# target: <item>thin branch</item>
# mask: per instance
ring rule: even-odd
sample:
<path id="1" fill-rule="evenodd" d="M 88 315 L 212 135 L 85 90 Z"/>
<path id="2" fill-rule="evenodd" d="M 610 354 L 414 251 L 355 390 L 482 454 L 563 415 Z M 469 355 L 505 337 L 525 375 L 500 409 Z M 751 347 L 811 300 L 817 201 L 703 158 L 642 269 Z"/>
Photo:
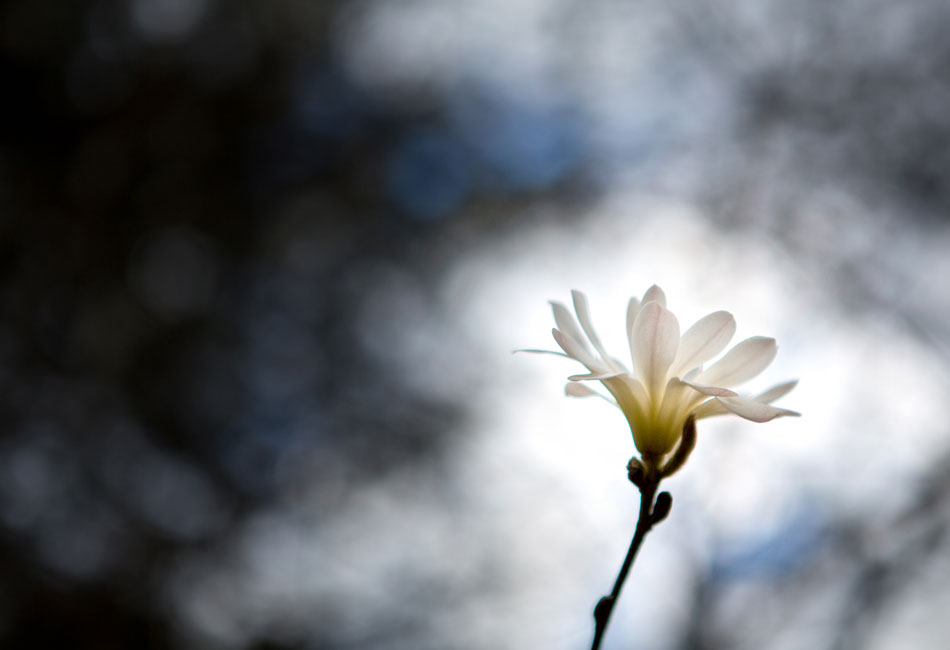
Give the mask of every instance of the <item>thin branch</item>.
<path id="1" fill-rule="evenodd" d="M 607 627 L 609 619 L 621 591 L 624 582 L 640 547 L 647 533 L 668 515 L 673 500 L 667 491 L 655 496 L 661 479 L 652 477 L 639 482 L 641 498 L 640 507 L 636 529 L 628 551 L 614 585 L 610 594 L 600 599 L 594 610 L 595 632 L 591 650 L 598 650 Z"/>

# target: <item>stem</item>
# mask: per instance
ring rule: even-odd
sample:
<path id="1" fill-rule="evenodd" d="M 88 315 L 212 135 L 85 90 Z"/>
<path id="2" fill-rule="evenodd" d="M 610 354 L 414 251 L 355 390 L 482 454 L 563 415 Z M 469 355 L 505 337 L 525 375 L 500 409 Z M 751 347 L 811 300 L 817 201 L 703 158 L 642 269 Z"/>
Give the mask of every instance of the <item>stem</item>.
<path id="1" fill-rule="evenodd" d="M 654 501 L 659 483 L 658 478 L 644 482 L 640 489 L 641 499 L 637 525 L 630 546 L 612 590 L 610 594 L 600 599 L 594 610 L 595 626 L 595 632 L 591 650 L 598 650 L 607 627 L 608 622 L 625 580 L 643 540 L 652 527 L 666 516 L 669 508 L 665 507 L 666 512 L 654 512 Z"/>

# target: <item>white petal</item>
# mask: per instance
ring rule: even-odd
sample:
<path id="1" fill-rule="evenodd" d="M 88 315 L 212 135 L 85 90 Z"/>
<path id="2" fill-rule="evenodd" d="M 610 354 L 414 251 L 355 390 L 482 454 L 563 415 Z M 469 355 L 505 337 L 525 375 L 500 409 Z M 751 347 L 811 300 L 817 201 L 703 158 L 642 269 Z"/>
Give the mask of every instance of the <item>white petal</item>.
<path id="1" fill-rule="evenodd" d="M 774 386 L 753 398 L 761 402 L 770 403 L 775 401 L 782 397 L 793 389 L 797 385 L 798 381 L 797 379 Z"/>
<path id="2" fill-rule="evenodd" d="M 640 300 L 634 297 L 629 300 L 626 319 L 626 330 L 629 348 L 632 356 L 634 348 L 634 328 L 637 316 L 640 309 Z"/>
<path id="3" fill-rule="evenodd" d="M 716 398 L 724 407 L 743 418 L 755 422 L 767 422 L 779 416 L 786 415 L 799 416 L 797 412 L 779 408 L 752 399 L 737 397 L 723 397 L 721 398 Z"/>
<path id="4" fill-rule="evenodd" d="M 621 371 L 627 374 L 630 374 L 623 362 L 616 358 L 612 357 L 608 359 L 609 365 L 616 370 Z"/>
<path id="5" fill-rule="evenodd" d="M 699 405 L 693 412 L 693 414 L 697 420 L 709 417 L 731 413 L 716 399 L 710 399 Z"/>
<path id="6" fill-rule="evenodd" d="M 684 381 L 692 381 L 699 375 L 702 369 L 698 367 L 694 368 L 680 378 Z"/>
<path id="7" fill-rule="evenodd" d="M 686 416 L 685 410 L 694 393 L 685 383 L 676 378 L 671 378 L 667 384 L 656 420 L 668 424 L 677 423 Z M 679 423 L 673 431 L 678 436 Z M 672 441 L 667 441 L 657 446 L 662 447 Z M 669 428 L 661 426 L 656 428 L 660 430 Z M 660 434 L 659 430 L 654 434 Z"/>
<path id="8" fill-rule="evenodd" d="M 607 370 L 580 375 L 573 375 L 568 377 L 569 381 L 574 382 L 593 380 L 602 380 L 626 374 L 624 371 L 610 369 Z"/>
<path id="9" fill-rule="evenodd" d="M 778 399 L 788 393 L 798 382 L 796 379 L 776 386 L 750 399 L 763 404 L 767 404 Z M 715 399 L 704 402 L 693 412 L 697 419 L 718 415 L 727 414 L 730 412 L 724 405 Z M 785 414 L 798 414 L 792 411 L 787 411 L 784 409 L 780 409 Z"/>
<path id="10" fill-rule="evenodd" d="M 649 302 L 657 302 L 664 307 L 666 307 L 666 296 L 660 287 L 656 285 L 652 285 L 646 292 L 641 300 L 641 304 L 645 305 Z"/>
<path id="11" fill-rule="evenodd" d="M 760 374 L 773 360 L 777 352 L 777 346 L 774 339 L 763 337 L 751 337 L 741 342 L 734 347 L 721 359 L 699 375 L 696 381 L 707 384 L 722 386 L 730 386 L 742 383 Z"/>
<path id="12" fill-rule="evenodd" d="M 636 379 L 629 375 L 619 375 L 615 378 L 602 383 L 609 388 L 613 386 L 620 386 L 620 388 L 629 399 L 633 399 L 640 404 L 646 405 L 648 401 L 648 397 L 644 386 Z"/>
<path id="13" fill-rule="evenodd" d="M 595 359 L 583 345 L 573 338 L 555 328 L 553 328 L 552 333 L 556 341 L 568 356 L 582 363 L 586 366 L 593 372 L 603 371 L 607 369 L 604 364 Z"/>
<path id="14" fill-rule="evenodd" d="M 576 290 L 572 290 L 573 304 L 582 328 L 593 345 L 602 358 L 609 363 L 610 358 L 599 339 L 593 327 L 590 315 L 589 307 L 586 295 L 581 292 Z"/>
<path id="15" fill-rule="evenodd" d="M 537 349 L 518 349 L 513 351 L 513 353 L 521 353 L 544 354 L 549 354 L 569 358 L 565 353 L 556 351 Z"/>
<path id="16" fill-rule="evenodd" d="M 667 371 L 676 354 L 679 341 L 679 326 L 675 316 L 656 301 L 645 303 L 637 318 L 634 329 L 634 368 L 638 376 L 654 399 L 658 399 L 666 383 Z"/>
<path id="17" fill-rule="evenodd" d="M 572 397 L 598 397 L 610 403 L 615 406 L 617 406 L 616 402 L 611 398 L 596 391 L 591 389 L 587 385 L 570 382 L 565 385 L 565 394 Z"/>
<path id="18" fill-rule="evenodd" d="M 634 423 L 645 423 L 647 411 L 649 410 L 649 398 L 643 386 L 639 381 L 628 375 L 620 375 L 616 377 L 604 380 L 603 384 L 615 399 L 629 421 L 634 432 L 644 427 L 643 425 Z"/>
<path id="19" fill-rule="evenodd" d="M 569 396 L 579 397 L 596 396 L 597 393 L 583 384 L 572 382 L 570 382 L 565 385 L 565 394 Z"/>
<path id="20" fill-rule="evenodd" d="M 571 312 L 561 303 L 554 301 L 550 302 L 553 312 L 557 328 L 578 342 L 586 349 L 585 340 Z"/>
<path id="21" fill-rule="evenodd" d="M 699 392 L 704 395 L 719 397 L 734 397 L 738 395 L 735 392 L 725 388 L 700 384 L 683 380 L 678 380 L 682 383 Z"/>
<path id="22" fill-rule="evenodd" d="M 717 311 L 702 318 L 687 330 L 682 336 L 677 356 L 671 367 L 671 374 L 677 375 L 698 367 L 721 352 L 732 338 L 735 332 L 736 324 L 734 317 L 727 311 Z"/>

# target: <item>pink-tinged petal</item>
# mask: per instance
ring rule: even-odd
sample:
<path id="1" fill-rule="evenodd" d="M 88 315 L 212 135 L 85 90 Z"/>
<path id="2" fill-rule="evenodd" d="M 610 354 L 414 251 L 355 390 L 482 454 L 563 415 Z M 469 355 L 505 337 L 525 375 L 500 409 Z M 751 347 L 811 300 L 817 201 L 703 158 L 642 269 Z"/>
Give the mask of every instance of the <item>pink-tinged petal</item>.
<path id="1" fill-rule="evenodd" d="M 717 311 L 702 318 L 687 330 L 682 336 L 676 358 L 671 366 L 671 374 L 678 375 L 698 367 L 721 352 L 732 338 L 735 333 L 736 325 L 735 318 L 727 311 Z"/>
<path id="2" fill-rule="evenodd" d="M 578 397 L 586 397 L 599 395 L 595 391 L 583 384 L 572 382 L 570 382 L 565 385 L 565 394 L 569 396 Z"/>
<path id="3" fill-rule="evenodd" d="M 760 374 L 773 360 L 777 352 L 777 346 L 774 339 L 763 337 L 751 337 L 741 342 L 731 349 L 724 357 L 704 371 L 696 378 L 698 382 L 711 385 L 724 386 L 731 386 L 740 384 Z"/>
<path id="4" fill-rule="evenodd" d="M 754 397 L 758 401 L 768 403 L 774 402 L 782 397 L 792 390 L 797 384 L 799 380 L 795 379 L 775 386 Z"/>
<path id="5" fill-rule="evenodd" d="M 725 408 L 739 416 L 751 421 L 760 423 L 769 421 L 780 416 L 800 416 L 798 412 L 771 406 L 753 399 L 737 397 L 723 397 L 721 398 L 716 398 Z"/>
<path id="6" fill-rule="evenodd" d="M 665 294 L 660 287 L 656 285 L 652 285 L 645 293 L 641 301 L 641 305 L 645 305 L 649 302 L 658 302 L 661 306 L 666 307 L 667 303 Z"/>
<path id="7" fill-rule="evenodd" d="M 718 397 L 734 397 L 738 395 L 735 392 L 725 388 L 700 384 L 693 382 L 682 380 L 678 380 L 682 383 L 696 391 L 704 395 Z"/>
<path id="8" fill-rule="evenodd" d="M 575 340 L 585 348 L 587 348 L 584 337 L 580 330 L 574 317 L 568 309 L 561 303 L 554 301 L 550 302 L 552 308 L 557 328 Z"/>
<path id="9" fill-rule="evenodd" d="M 581 325 L 588 338 L 602 358 L 609 363 L 610 357 L 606 352 L 593 327 L 590 315 L 589 305 L 585 294 L 576 290 L 571 290 L 574 307 Z"/>
<path id="10" fill-rule="evenodd" d="M 616 402 L 611 398 L 597 391 L 591 389 L 587 386 L 583 384 L 571 382 L 565 385 L 565 395 L 573 397 L 598 397 L 617 407 Z"/>
<path id="11" fill-rule="evenodd" d="M 643 305 L 635 323 L 633 356 L 635 371 L 654 399 L 660 399 L 666 383 L 668 369 L 676 355 L 679 339 L 679 326 L 675 316 L 656 301 L 651 301 Z"/>
<path id="12" fill-rule="evenodd" d="M 555 328 L 552 333 L 556 341 L 568 356 L 580 362 L 589 368 L 593 372 L 597 372 L 607 370 L 606 366 L 602 363 L 594 358 L 584 346 L 572 337 Z"/>
<path id="13" fill-rule="evenodd" d="M 616 370 L 606 370 L 599 372 L 592 372 L 588 374 L 578 375 L 573 375 L 568 377 L 569 381 L 574 382 L 593 380 L 602 380 L 626 374 L 624 371 Z"/>
<path id="14" fill-rule="evenodd" d="M 700 404 L 693 412 L 694 417 L 698 420 L 701 419 L 731 413 L 716 399 L 710 399 Z"/>
<path id="15" fill-rule="evenodd" d="M 636 297 L 629 299 L 626 317 L 626 330 L 630 352 L 632 357 L 634 346 L 634 328 L 637 316 L 640 309 L 640 301 Z"/>

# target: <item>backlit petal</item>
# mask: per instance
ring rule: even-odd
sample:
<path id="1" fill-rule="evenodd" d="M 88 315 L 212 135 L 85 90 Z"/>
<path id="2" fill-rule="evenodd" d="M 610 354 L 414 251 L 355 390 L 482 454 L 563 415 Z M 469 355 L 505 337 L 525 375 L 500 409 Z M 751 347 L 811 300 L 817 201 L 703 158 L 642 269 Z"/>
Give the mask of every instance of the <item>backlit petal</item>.
<path id="1" fill-rule="evenodd" d="M 679 326 L 674 314 L 657 302 L 652 301 L 644 304 L 637 318 L 634 329 L 634 347 L 633 351 L 635 372 L 655 400 L 660 398 L 666 383 L 667 371 L 675 356 L 679 342 Z"/>
<path id="2" fill-rule="evenodd" d="M 775 339 L 763 337 L 751 337 L 741 342 L 731 349 L 724 357 L 697 376 L 696 380 L 701 383 L 720 386 L 730 386 L 742 383 L 760 374 L 773 360 L 777 351 Z"/>
<path id="3" fill-rule="evenodd" d="M 590 389 L 587 385 L 573 382 L 570 382 L 565 385 L 565 394 L 572 397 L 598 397 L 610 403 L 615 406 L 617 406 L 616 402 L 611 398 L 597 391 Z"/>
<path id="4" fill-rule="evenodd" d="M 588 374 L 574 375 L 568 377 L 569 381 L 574 382 L 593 380 L 601 380 L 619 376 L 625 374 L 625 371 L 609 369 L 597 372 L 592 372 Z"/>
<path id="5" fill-rule="evenodd" d="M 682 383 L 704 395 L 719 397 L 733 397 L 738 395 L 735 392 L 725 388 L 700 384 L 693 382 L 680 380 Z"/>
<path id="6" fill-rule="evenodd" d="M 646 406 L 649 400 L 645 389 L 641 382 L 629 375 L 619 375 L 616 377 L 602 382 L 609 388 L 618 385 L 622 385 L 622 392 L 626 393 L 630 399 L 641 405 Z"/>
<path id="7" fill-rule="evenodd" d="M 649 398 L 645 389 L 640 382 L 628 375 L 620 375 L 613 378 L 606 379 L 602 383 L 616 400 L 628 421 L 636 443 L 638 433 L 647 429 L 649 424 Z"/>
<path id="8" fill-rule="evenodd" d="M 698 367 L 721 352 L 732 338 L 736 329 L 736 323 L 734 317 L 727 311 L 717 311 L 706 316 L 699 320 L 683 334 L 676 357 L 671 368 L 671 374 L 677 376 Z"/>
<path id="9" fill-rule="evenodd" d="M 593 371 L 605 369 L 602 363 L 596 360 L 583 345 L 573 338 L 554 328 L 552 333 L 556 341 L 568 356 L 582 363 Z"/>
<path id="10" fill-rule="evenodd" d="M 573 290 L 572 293 L 573 304 L 582 328 L 593 345 L 602 358 L 609 363 L 610 359 L 596 333 L 593 327 L 590 315 L 589 305 L 585 294 L 579 291 Z"/>
<path id="11" fill-rule="evenodd" d="M 739 416 L 754 422 L 766 422 L 783 415 L 798 416 L 797 412 L 772 406 L 753 399 L 737 397 L 724 397 L 720 398 L 716 398 L 725 408 Z"/>
<path id="12" fill-rule="evenodd" d="M 660 287 L 656 285 L 652 285 L 645 293 L 641 301 L 641 305 L 645 305 L 649 302 L 656 302 L 665 307 L 667 303 L 665 294 Z"/>
<path id="13" fill-rule="evenodd" d="M 585 343 L 585 339 L 578 326 L 574 317 L 568 309 L 561 302 L 551 301 L 550 303 L 553 311 L 557 329 L 558 329 L 574 339 L 586 349 L 589 349 Z"/>
<path id="14" fill-rule="evenodd" d="M 797 384 L 799 380 L 795 379 L 775 386 L 754 397 L 758 401 L 768 403 L 776 401 L 792 390 Z"/>
<path id="15" fill-rule="evenodd" d="M 694 417 L 698 420 L 719 415 L 724 415 L 730 413 L 717 399 L 709 399 L 698 406 L 693 412 Z"/>
<path id="16" fill-rule="evenodd" d="M 637 316 L 640 309 L 640 300 L 634 297 L 629 300 L 628 305 L 626 319 L 626 330 L 631 357 L 632 358 L 634 347 L 634 328 Z"/>
<path id="17" fill-rule="evenodd" d="M 549 354 L 564 357 L 570 358 L 565 353 L 556 351 L 537 349 L 520 349 L 512 351 L 515 353 L 521 353 L 544 354 Z"/>

